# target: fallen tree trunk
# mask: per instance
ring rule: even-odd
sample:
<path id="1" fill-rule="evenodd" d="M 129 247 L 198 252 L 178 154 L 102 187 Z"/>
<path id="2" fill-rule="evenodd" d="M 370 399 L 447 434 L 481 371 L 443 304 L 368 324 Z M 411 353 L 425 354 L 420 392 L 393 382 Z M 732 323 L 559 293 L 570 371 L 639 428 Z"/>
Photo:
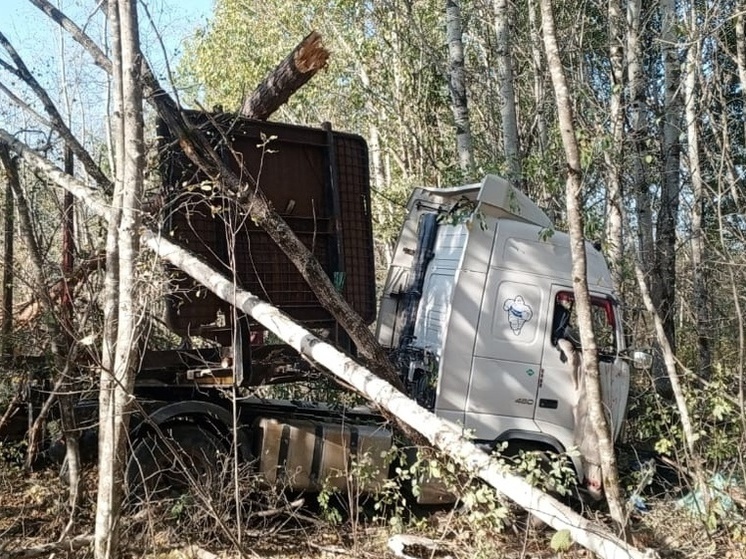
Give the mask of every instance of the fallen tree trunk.
<path id="1" fill-rule="evenodd" d="M 605 558 L 629 558 L 638 559 L 654 557 L 654 552 L 638 550 L 602 527 L 589 521 L 521 478 L 508 473 L 488 454 L 463 437 L 461 429 L 428 411 L 391 385 L 332 346 L 297 324 L 276 308 L 247 291 L 237 288 L 233 282 L 185 250 L 150 231 L 144 231 L 142 237 L 143 243 L 160 257 L 187 273 L 222 299 L 247 313 L 297 351 L 335 376 L 421 434 L 435 447 L 447 454 L 468 471 L 474 474 L 544 522 L 558 530 L 568 530 L 574 541 Z"/>
<path id="2" fill-rule="evenodd" d="M 329 52 L 323 45 L 321 36 L 317 31 L 313 31 L 303 39 L 287 57 L 275 67 L 272 71 L 243 102 L 240 112 L 243 116 L 259 120 L 266 120 L 282 105 L 287 102 L 291 95 L 311 79 L 318 71 L 326 66 L 329 56 Z"/>
<path id="3" fill-rule="evenodd" d="M 143 228 L 141 242 L 164 260 L 184 271 L 224 300 L 250 315 L 300 353 L 424 436 L 431 444 L 456 460 L 459 464 L 547 524 L 558 530 L 567 530 L 574 541 L 604 558 L 620 558 L 642 559 L 656 556 L 652 550 L 640 551 L 609 532 L 606 528 L 591 522 L 521 478 L 505 472 L 489 455 L 462 437 L 461 429 L 426 410 L 388 383 L 297 324 L 276 308 L 264 302 L 249 292 L 238 288 L 234 283 L 184 249 L 163 238 L 155 232 Z M 103 198 L 63 172 L 0 128 L 0 140 L 5 141 L 35 169 L 42 172 L 60 186 L 70 191 L 81 193 L 90 209 L 103 217 L 108 218 L 108 206 Z"/>

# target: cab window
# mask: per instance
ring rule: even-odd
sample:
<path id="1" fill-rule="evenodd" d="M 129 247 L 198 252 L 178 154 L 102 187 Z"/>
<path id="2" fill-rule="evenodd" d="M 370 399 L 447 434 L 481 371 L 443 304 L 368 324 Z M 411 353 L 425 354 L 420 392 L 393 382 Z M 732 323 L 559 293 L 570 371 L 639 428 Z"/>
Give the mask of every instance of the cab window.
<path id="1" fill-rule="evenodd" d="M 617 351 L 616 326 L 613 300 L 601 297 L 591 297 L 591 312 L 594 332 L 600 357 L 614 357 Z M 571 342 L 577 348 L 581 348 L 574 297 L 572 292 L 558 292 L 555 298 L 552 328 L 552 344 L 556 345 L 558 340 L 563 338 Z"/>

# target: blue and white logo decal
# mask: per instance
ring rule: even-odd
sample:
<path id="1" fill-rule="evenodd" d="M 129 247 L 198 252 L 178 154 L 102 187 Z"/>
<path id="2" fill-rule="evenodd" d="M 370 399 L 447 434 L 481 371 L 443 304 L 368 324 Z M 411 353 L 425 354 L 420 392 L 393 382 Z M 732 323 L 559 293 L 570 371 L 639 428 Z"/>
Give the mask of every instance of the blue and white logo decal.
<path id="1" fill-rule="evenodd" d="M 531 320 L 533 316 L 533 311 L 529 305 L 525 303 L 523 297 L 519 295 L 512 299 L 508 299 L 503 303 L 503 308 L 507 313 L 508 322 L 512 331 L 516 335 L 520 335 L 522 329 L 525 323 Z"/>

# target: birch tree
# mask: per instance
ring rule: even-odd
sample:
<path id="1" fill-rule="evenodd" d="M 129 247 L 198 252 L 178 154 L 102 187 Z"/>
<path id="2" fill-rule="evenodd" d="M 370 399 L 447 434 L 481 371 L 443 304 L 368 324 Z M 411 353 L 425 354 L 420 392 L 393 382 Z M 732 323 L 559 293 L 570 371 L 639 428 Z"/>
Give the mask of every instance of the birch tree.
<path id="1" fill-rule="evenodd" d="M 559 52 L 551 0 L 541 0 L 542 28 L 547 61 L 554 88 L 560 131 L 567 161 L 566 198 L 572 260 L 572 279 L 577 312 L 584 369 L 584 379 L 589 405 L 589 415 L 598 439 L 604 490 L 612 517 L 620 531 L 625 531 L 626 514 L 619 487 L 619 481 L 609 423 L 603 408 L 597 349 L 592 323 L 590 294 L 588 289 L 586 255 L 581 199 L 582 179 L 583 173 L 576 134 L 570 93 Z"/>
<path id="2" fill-rule="evenodd" d="M 642 0 L 627 0 L 626 21 L 627 25 L 626 40 L 628 99 L 627 113 L 629 117 L 630 129 L 628 140 L 630 147 L 631 173 L 631 192 L 635 202 L 635 216 L 637 224 L 637 247 L 646 274 L 650 273 L 654 259 L 651 193 L 649 184 L 648 151 L 646 142 L 648 131 L 648 107 L 645 78 L 643 70 L 642 22 L 644 18 Z"/>
<path id="3" fill-rule="evenodd" d="M 622 293 L 624 276 L 623 271 L 624 264 L 623 209 L 624 202 L 622 189 L 621 166 L 623 161 L 624 127 L 623 97 L 624 69 L 623 19 L 620 0 L 609 0 L 608 7 L 609 29 L 609 50 L 611 87 L 609 101 L 609 133 L 610 149 L 605 151 L 604 156 L 607 167 L 608 190 L 606 235 L 608 256 L 615 289 L 618 293 Z"/>
<path id="4" fill-rule="evenodd" d="M 517 185 L 522 185 L 520 143 L 519 138 L 514 85 L 513 66 L 510 31 L 510 3 L 506 0 L 494 0 L 497 70 L 499 86 L 499 100 L 503 137 L 503 150 L 506 163 L 508 178 Z"/>
<path id="5" fill-rule="evenodd" d="M 661 0 L 659 6 L 661 21 L 661 51 L 663 70 L 664 107 L 663 124 L 661 189 L 660 202 L 656 222 L 654 299 L 665 326 L 666 334 L 675 351 L 676 346 L 675 323 L 677 226 L 680 188 L 680 136 L 682 128 L 682 107 L 681 98 L 680 63 L 678 57 L 678 19 L 675 0 Z"/>
<path id="6" fill-rule="evenodd" d="M 469 115 L 464 61 L 463 28 L 460 6 L 458 0 L 446 0 L 446 38 L 448 46 L 448 78 L 449 90 L 456 131 L 456 143 L 459 165 L 463 173 L 468 176 L 472 171 L 474 167 L 473 145 Z"/>
<path id="7" fill-rule="evenodd" d="M 104 326 L 99 404 L 99 470 L 94 545 L 96 559 L 117 558 L 119 549 L 119 524 L 129 419 L 136 368 L 139 361 L 137 355 L 139 324 L 138 303 L 136 293 L 136 263 L 139 247 L 139 227 L 144 168 L 142 89 L 139 72 L 142 60 L 139 44 L 137 5 L 135 0 L 110 0 L 107 7 L 112 49 L 112 79 L 114 95 L 114 111 L 111 118 L 114 140 L 114 191 L 109 215 L 104 306 Z"/>
<path id="8" fill-rule="evenodd" d="M 709 308 L 708 301 L 708 287 L 705 283 L 704 256 L 705 250 L 703 223 L 703 215 L 705 203 L 704 182 L 700 157 L 699 106 L 698 97 L 700 93 L 699 82 L 699 62 L 701 58 L 701 39 L 699 32 L 697 9 L 692 4 L 689 15 L 689 38 L 685 69 L 684 99 L 687 143 L 687 161 L 692 190 L 691 227 L 691 242 L 692 279 L 695 320 L 699 365 L 699 374 L 706 379 L 710 378 L 711 361 Z"/>

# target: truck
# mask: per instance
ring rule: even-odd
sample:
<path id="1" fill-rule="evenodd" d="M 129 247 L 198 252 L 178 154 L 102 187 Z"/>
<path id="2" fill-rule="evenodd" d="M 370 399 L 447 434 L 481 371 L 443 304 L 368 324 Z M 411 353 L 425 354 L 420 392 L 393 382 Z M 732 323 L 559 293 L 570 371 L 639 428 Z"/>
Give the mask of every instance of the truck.
<path id="1" fill-rule="evenodd" d="M 559 340 L 577 345 L 569 236 L 556 230 L 547 215 L 524 194 L 502 178 L 488 174 L 481 182 L 452 188 L 417 188 L 412 192 L 378 305 L 376 290 L 367 145 L 362 137 L 332 130 L 250 120 L 230 114 L 189 114 L 224 157 L 225 163 L 262 191 L 315 256 L 355 311 L 375 328 L 377 339 L 388 352 L 411 398 L 457 426 L 488 451 L 505 445 L 563 453 L 578 445 L 578 385 Z M 376 484 L 389 476 L 384 456 L 393 443 L 393 432 L 379 413 L 364 407 L 348 407 L 257 396 L 256 387 L 295 380 L 314 374 L 314 366 L 177 269 L 168 268 L 163 322 L 179 341 L 176 347 L 145 350 L 135 388 L 138 408 L 132 419 L 127 480 L 131 486 L 172 487 L 177 477 L 171 470 L 175 448 L 194 471 L 207 475 L 218 455 L 232 449 L 268 481 L 306 492 L 320 489 L 326 483 L 345 488 L 344 472 L 353 457 L 366 454 L 374 459 Z M 354 355 L 356 350 L 345 332 L 317 299 L 288 259 L 255 224 L 190 162 L 164 124 L 158 124 L 163 203 L 160 219 L 162 233 L 232 277 L 237 284 L 270 302 L 313 331 Z M 616 437 L 622 427 L 629 384 L 630 350 L 626 349 L 620 306 L 603 255 L 588 243 L 588 271 L 606 407 Z M 580 482 L 591 476 L 582 456 L 570 455 Z"/>

